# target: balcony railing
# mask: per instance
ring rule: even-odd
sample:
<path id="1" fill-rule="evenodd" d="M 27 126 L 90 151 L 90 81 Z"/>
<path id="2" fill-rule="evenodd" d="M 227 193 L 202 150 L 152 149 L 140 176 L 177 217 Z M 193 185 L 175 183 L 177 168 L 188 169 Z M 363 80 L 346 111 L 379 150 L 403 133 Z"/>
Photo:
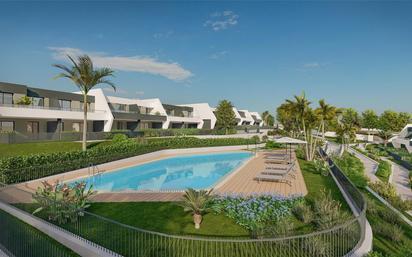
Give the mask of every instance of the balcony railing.
<path id="1" fill-rule="evenodd" d="M 9 107 L 13 108 L 30 109 L 38 109 L 51 110 L 64 111 L 79 112 L 83 112 L 83 109 L 81 108 L 70 108 L 60 107 L 40 106 L 30 105 L 10 104 L 0 104 L 0 107 Z M 88 112 L 93 113 L 103 113 L 106 111 L 102 110 L 96 110 L 93 108 L 89 109 L 88 108 Z"/>

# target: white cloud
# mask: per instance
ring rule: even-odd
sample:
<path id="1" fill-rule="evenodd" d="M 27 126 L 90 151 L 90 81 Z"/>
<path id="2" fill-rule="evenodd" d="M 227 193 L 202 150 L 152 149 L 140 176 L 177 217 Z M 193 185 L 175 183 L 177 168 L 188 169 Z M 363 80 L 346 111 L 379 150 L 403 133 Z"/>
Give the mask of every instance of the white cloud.
<path id="1" fill-rule="evenodd" d="M 228 51 L 222 51 L 214 53 L 209 56 L 210 59 L 218 59 L 222 58 L 227 55 Z"/>
<path id="2" fill-rule="evenodd" d="M 153 38 L 156 39 L 165 39 L 171 37 L 174 33 L 174 31 L 172 30 L 170 30 L 166 32 L 157 33 L 153 34 Z"/>
<path id="3" fill-rule="evenodd" d="M 65 47 L 49 47 L 49 49 L 53 51 L 53 57 L 57 60 L 63 60 L 67 61 L 67 55 L 76 56 L 84 54 L 88 54 L 92 59 L 96 67 L 108 67 L 115 70 L 127 71 L 145 73 L 162 76 L 174 81 L 184 81 L 193 76 L 192 72 L 183 68 L 179 63 L 173 62 L 163 62 L 159 61 L 155 58 L 143 56 L 110 56 L 102 52 L 87 52 L 80 49 Z"/>
<path id="4" fill-rule="evenodd" d="M 227 10 L 226 11 L 220 12 L 216 12 L 209 15 L 209 18 L 204 24 L 205 27 L 211 27 L 213 31 L 217 31 L 224 30 L 230 27 L 235 26 L 238 22 L 239 15 L 235 14 L 233 11 Z"/>
<path id="5" fill-rule="evenodd" d="M 322 65 L 323 67 L 323 65 L 317 62 L 308 62 L 310 63 L 305 63 L 303 64 L 303 68 L 320 68 Z"/>

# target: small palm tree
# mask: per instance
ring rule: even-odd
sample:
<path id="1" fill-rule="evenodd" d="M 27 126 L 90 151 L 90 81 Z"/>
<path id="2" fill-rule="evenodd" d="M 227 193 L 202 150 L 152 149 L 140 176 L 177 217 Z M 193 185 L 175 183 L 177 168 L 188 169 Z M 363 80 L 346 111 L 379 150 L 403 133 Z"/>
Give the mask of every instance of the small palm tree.
<path id="1" fill-rule="evenodd" d="M 201 190 L 197 191 L 191 188 L 190 188 L 185 191 L 185 195 L 182 197 L 182 201 L 178 204 L 183 207 L 185 212 L 192 212 L 194 224 L 196 229 L 200 229 L 200 224 L 202 221 L 202 215 L 206 212 L 210 210 L 210 206 L 212 198 L 211 195 L 212 190 L 206 191 L 208 190 Z"/>
<path id="2" fill-rule="evenodd" d="M 321 123 L 320 125 L 322 134 L 322 140 L 325 141 L 325 128 L 328 123 L 329 122 L 335 118 L 336 114 L 336 107 L 330 105 L 326 103 L 324 99 L 321 99 L 319 102 L 319 108 L 316 109 L 316 112 L 320 119 Z"/>
<path id="3" fill-rule="evenodd" d="M 84 114 L 83 129 L 83 134 L 82 147 L 83 151 L 86 151 L 87 133 L 87 96 L 90 90 L 94 88 L 97 84 L 106 84 L 110 86 L 115 90 L 116 90 L 115 84 L 106 78 L 113 76 L 114 71 L 108 68 L 94 69 L 93 63 L 91 59 L 88 55 L 79 56 L 76 61 L 72 57 L 68 55 L 68 57 L 72 63 L 71 67 L 59 64 L 53 64 L 53 66 L 62 70 L 63 72 L 59 73 L 55 78 L 67 78 L 71 80 L 79 89 L 83 95 L 83 110 Z"/>

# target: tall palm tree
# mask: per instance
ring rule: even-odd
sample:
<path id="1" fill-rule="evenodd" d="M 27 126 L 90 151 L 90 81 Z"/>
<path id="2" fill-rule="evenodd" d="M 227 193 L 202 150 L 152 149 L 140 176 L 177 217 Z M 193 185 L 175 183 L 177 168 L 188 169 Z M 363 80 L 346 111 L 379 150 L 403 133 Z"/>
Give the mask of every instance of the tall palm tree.
<path id="1" fill-rule="evenodd" d="M 298 96 L 294 95 L 294 100 L 291 100 L 287 99 L 286 102 L 290 107 L 290 108 L 294 110 L 298 124 L 303 126 L 302 127 L 298 129 L 303 132 L 303 136 L 306 142 L 307 141 L 308 142 L 306 126 L 305 119 L 311 102 L 307 100 L 304 93 L 301 94 L 303 95 Z M 307 142 L 307 144 L 305 144 L 306 160 L 310 160 L 309 151 L 309 146 Z"/>
<path id="2" fill-rule="evenodd" d="M 316 114 L 319 116 L 320 120 L 320 126 L 322 133 L 322 139 L 324 142 L 325 138 L 325 130 L 326 124 L 335 118 L 337 110 L 336 107 L 330 105 L 326 103 L 324 99 L 321 99 L 319 102 L 319 106 L 316 110 Z"/>
<path id="3" fill-rule="evenodd" d="M 97 84 L 106 84 L 110 86 L 116 91 L 116 86 L 106 77 L 112 77 L 114 72 L 114 71 L 108 68 L 103 68 L 95 69 L 92 62 L 91 58 L 87 55 L 77 56 L 77 63 L 71 56 L 67 55 L 72 64 L 73 65 L 69 67 L 64 65 L 58 64 L 53 64 L 54 67 L 58 68 L 63 71 L 56 76 L 55 75 L 55 79 L 60 78 L 67 78 L 71 80 L 79 89 L 83 95 L 83 110 L 84 114 L 82 147 L 83 151 L 86 151 L 87 133 L 87 96 L 90 90 L 94 88 Z"/>

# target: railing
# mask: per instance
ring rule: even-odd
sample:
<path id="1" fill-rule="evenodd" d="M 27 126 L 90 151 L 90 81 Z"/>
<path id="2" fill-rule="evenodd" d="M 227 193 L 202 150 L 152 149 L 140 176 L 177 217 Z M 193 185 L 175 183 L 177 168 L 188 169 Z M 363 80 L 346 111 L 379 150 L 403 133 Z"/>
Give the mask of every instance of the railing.
<path id="1" fill-rule="evenodd" d="M 61 107 L 41 106 L 34 105 L 14 104 L 0 104 L 0 107 L 22 108 L 25 109 L 38 109 L 51 110 L 64 111 L 79 112 L 83 112 L 83 109 L 81 108 L 69 108 Z M 88 112 L 93 113 L 104 113 L 107 111 L 103 110 L 96 110 L 92 108 L 90 108 L 89 107 Z"/>
<path id="2" fill-rule="evenodd" d="M 21 143 L 41 141 L 68 141 L 66 142 L 75 141 L 81 141 L 83 133 L 81 132 L 64 132 L 42 133 L 28 133 L 10 132 L 8 133 L 0 133 L 0 143 L 6 144 Z M 87 140 L 105 140 L 110 138 L 115 134 L 124 134 L 131 138 L 143 136 L 143 133 L 138 131 L 114 131 L 112 132 L 87 132 Z"/>
<path id="3" fill-rule="evenodd" d="M 58 257 L 78 256 L 68 249 L 54 241 L 51 238 L 14 217 L 0 209 L 0 248 L 7 256 L 26 257 L 28 256 L 39 257 L 60 256 Z"/>
<path id="4" fill-rule="evenodd" d="M 328 159 L 331 165 L 331 170 L 339 184 L 348 195 L 348 200 L 360 211 L 358 215 L 342 224 L 323 231 L 318 231 L 308 234 L 283 237 L 254 239 L 240 238 L 204 237 L 171 235 L 147 230 L 123 224 L 90 212 L 84 212 L 84 216 L 79 218 L 75 223 L 69 223 L 59 226 L 72 233 L 97 244 L 105 248 L 124 256 L 154 256 L 161 257 L 165 256 L 188 257 L 235 257 L 290 256 L 316 257 L 321 256 L 335 257 L 350 256 L 364 240 L 364 234 L 366 218 L 365 216 L 366 204 L 362 195 L 357 189 L 335 165 Z M 15 203 L 20 200 L 15 190 L 21 190 L 18 185 L 5 187 L 0 193 L 0 200 Z M 22 197 L 27 204 L 32 202 L 30 192 L 26 192 L 26 197 Z M 24 204 L 19 206 L 24 208 Z"/>

